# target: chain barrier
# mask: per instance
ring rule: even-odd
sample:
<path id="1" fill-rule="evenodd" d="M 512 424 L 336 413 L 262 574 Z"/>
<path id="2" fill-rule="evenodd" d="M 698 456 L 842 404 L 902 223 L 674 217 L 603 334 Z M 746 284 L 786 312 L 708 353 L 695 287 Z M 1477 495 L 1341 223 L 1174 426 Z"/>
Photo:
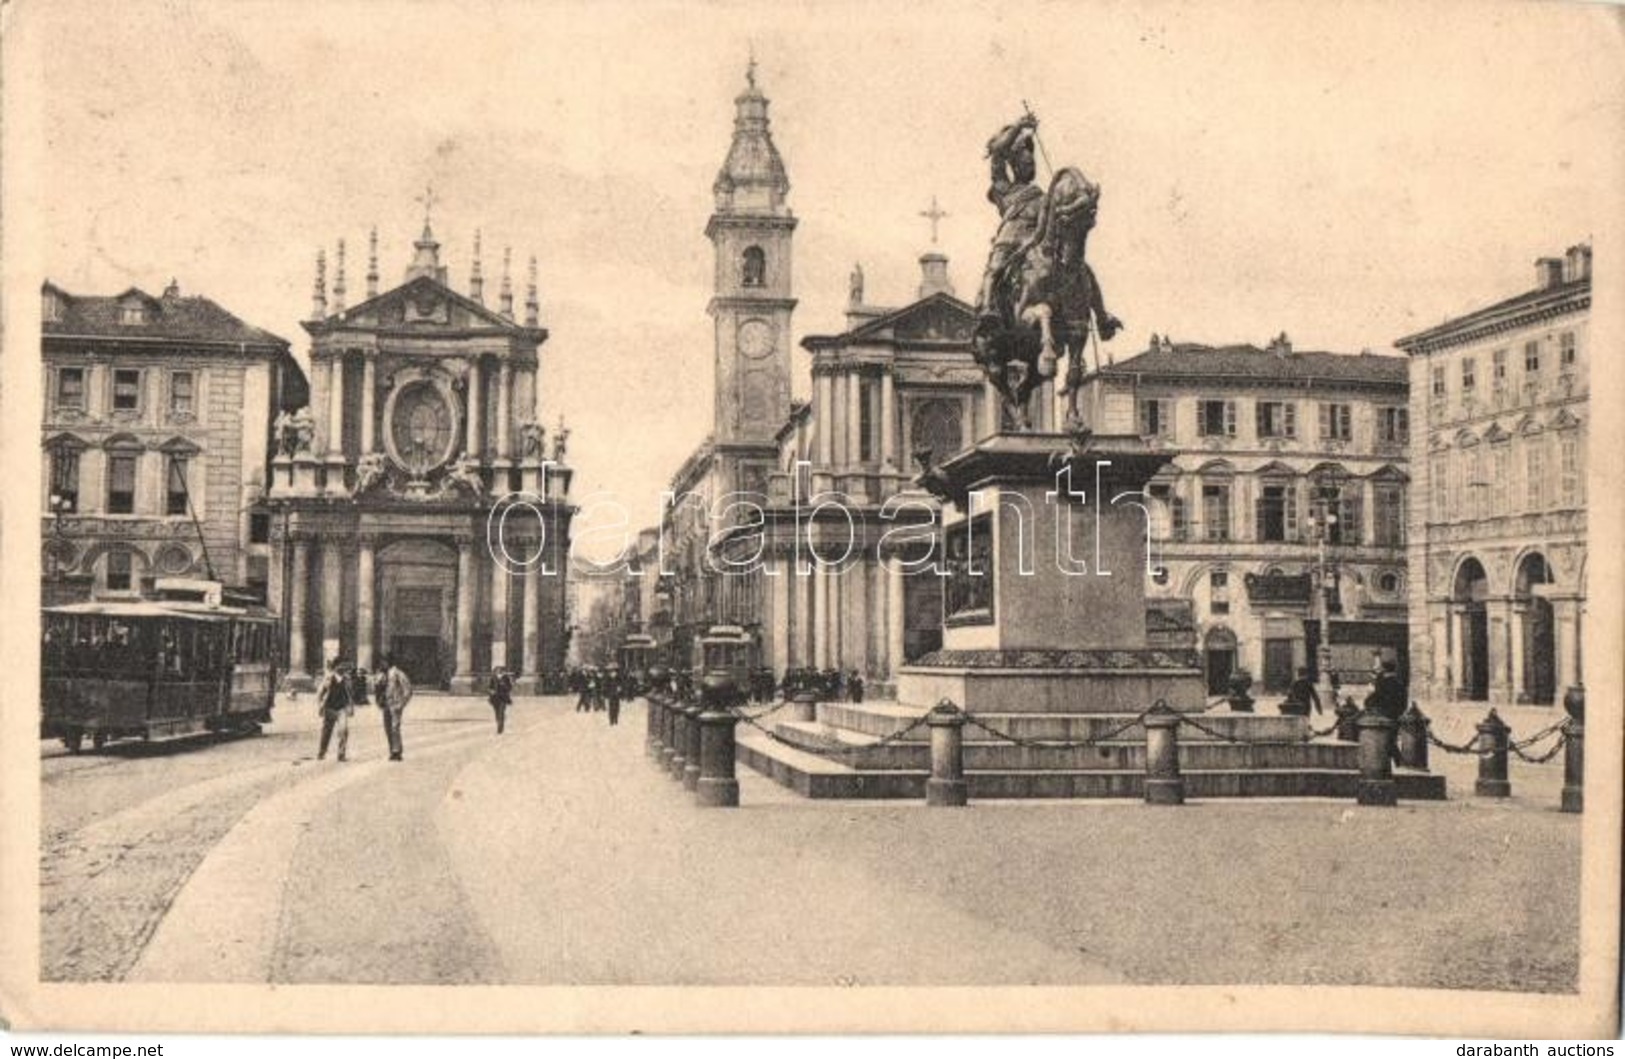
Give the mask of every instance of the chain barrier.
<path id="1" fill-rule="evenodd" d="M 743 720 L 759 720 L 778 712 L 790 704 L 791 700 L 783 699 L 753 714 L 749 714 L 739 707 L 729 707 L 730 711 Z"/>
<path id="2" fill-rule="evenodd" d="M 775 731 L 761 724 L 753 717 L 741 714 L 737 714 L 742 721 L 764 734 L 768 738 L 792 749 L 823 757 L 846 757 L 882 748 L 899 742 L 926 724 L 930 715 L 929 711 L 906 726 L 874 742 L 850 747 L 811 747 L 785 738 Z"/>
<path id="3" fill-rule="evenodd" d="M 1513 745 L 1510 748 L 1513 754 L 1521 760 L 1530 764 L 1538 765 L 1547 763 L 1560 751 L 1564 748 L 1568 740 L 1567 732 L 1559 732 L 1558 737 L 1550 748 L 1542 754 L 1532 755 L 1525 752 L 1523 746 Z"/>
<path id="4" fill-rule="evenodd" d="M 1522 740 L 1509 743 L 1509 749 L 1516 750 L 1526 749 L 1532 745 L 1542 740 L 1552 733 L 1564 728 L 1567 723 L 1566 719 L 1554 723 L 1534 734 Z"/>
<path id="5" fill-rule="evenodd" d="M 1120 725 L 1104 733 L 1080 740 L 1060 740 L 1030 739 L 1014 736 L 982 721 L 973 715 L 966 713 L 965 718 L 968 724 L 981 730 L 997 739 L 1022 747 L 1032 749 L 1076 749 L 1092 747 L 1111 740 L 1143 721 L 1153 709 L 1147 709 Z"/>
<path id="6" fill-rule="evenodd" d="M 1463 755 L 1483 756 L 1490 752 L 1478 747 L 1478 737 L 1475 736 L 1467 742 L 1462 744 L 1452 744 L 1446 742 L 1432 732 L 1431 726 L 1426 731 L 1429 744 L 1447 753 Z"/>
<path id="7" fill-rule="evenodd" d="M 1561 732 L 1566 722 L 1559 721 L 1521 740 L 1508 742 L 1507 750 L 1524 761 L 1537 764 L 1549 761 L 1556 752 L 1556 746 L 1538 758 L 1533 758 L 1524 751 L 1556 732 Z M 1427 732 L 1428 741 L 1432 746 L 1451 754 L 1485 757 L 1494 752 L 1492 748 L 1479 746 L 1480 738 L 1476 735 L 1463 744 L 1451 744 L 1441 739 L 1429 728 Z M 1561 746 L 1563 739 L 1556 745 Z"/>

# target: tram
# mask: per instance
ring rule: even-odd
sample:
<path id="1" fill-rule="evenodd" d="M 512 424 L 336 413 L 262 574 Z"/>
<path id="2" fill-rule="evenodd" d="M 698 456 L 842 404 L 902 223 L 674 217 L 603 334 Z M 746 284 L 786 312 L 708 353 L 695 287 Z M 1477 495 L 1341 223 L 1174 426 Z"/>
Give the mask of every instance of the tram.
<path id="1" fill-rule="evenodd" d="M 756 642 L 743 628 L 733 625 L 716 625 L 696 640 L 697 665 L 695 671 L 697 675 L 715 672 L 725 672 L 732 676 L 738 688 L 749 689 L 756 664 Z"/>
<path id="2" fill-rule="evenodd" d="M 115 738 L 166 739 L 207 731 L 252 731 L 271 720 L 277 678 L 279 621 L 271 614 L 222 603 L 218 587 L 187 591 L 190 586 L 160 581 L 157 587 L 172 598 L 135 601 L 97 601 L 42 608 L 41 738 L 59 738 L 70 751 L 78 754 L 87 736 L 97 750 Z"/>
<path id="3" fill-rule="evenodd" d="M 633 633 L 626 636 L 617 652 L 618 665 L 622 675 L 640 690 L 646 686 L 648 669 L 662 660 L 659 645 L 651 635 Z"/>

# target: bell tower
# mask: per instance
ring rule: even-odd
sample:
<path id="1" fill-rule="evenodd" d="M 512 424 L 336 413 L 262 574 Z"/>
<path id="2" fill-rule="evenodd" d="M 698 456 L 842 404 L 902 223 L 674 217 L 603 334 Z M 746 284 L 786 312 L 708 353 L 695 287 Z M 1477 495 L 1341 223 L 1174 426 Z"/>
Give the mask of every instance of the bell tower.
<path id="1" fill-rule="evenodd" d="M 753 488 L 754 450 L 763 448 L 763 474 L 775 461 L 774 436 L 790 414 L 791 315 L 797 301 L 792 297 L 792 235 L 797 222 L 785 202 L 790 183 L 769 129 L 768 101 L 757 86 L 754 58 L 748 67 L 745 90 L 735 99 L 736 113 L 731 146 L 714 184 L 715 208 L 706 230 L 715 252 L 714 295 L 707 308 L 714 321 L 715 418 L 714 437 L 720 455 L 733 451 L 733 463 L 753 466 L 734 478 L 733 488 Z"/>

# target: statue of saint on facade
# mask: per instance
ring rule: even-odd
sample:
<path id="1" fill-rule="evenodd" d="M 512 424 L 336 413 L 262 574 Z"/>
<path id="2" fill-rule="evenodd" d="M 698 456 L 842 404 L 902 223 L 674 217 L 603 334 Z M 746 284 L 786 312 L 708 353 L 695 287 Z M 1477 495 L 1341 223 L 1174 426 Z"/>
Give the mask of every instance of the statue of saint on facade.
<path id="1" fill-rule="evenodd" d="M 1076 392 L 1084 373 L 1083 350 L 1091 331 L 1108 341 L 1122 324 L 1105 309 L 1097 280 L 1085 259 L 1087 238 L 1096 221 L 1100 189 L 1074 167 L 1057 170 L 1045 192 L 1035 182 L 1038 119 L 1030 112 L 998 132 L 987 144 L 992 176 L 987 198 L 999 209 L 1000 218 L 977 301 L 978 322 L 974 340 L 975 355 L 1020 429 L 1031 429 L 1030 399 L 1044 379 L 1054 377 L 1060 356 L 1068 357 L 1069 421 L 1076 418 Z"/>
<path id="2" fill-rule="evenodd" d="M 316 425 L 309 407 L 305 406 L 295 411 L 289 418 L 286 425 L 286 435 L 289 440 L 287 451 L 290 455 L 309 454 L 314 450 Z"/>
<path id="3" fill-rule="evenodd" d="M 356 484 L 353 495 L 359 496 L 371 490 L 384 482 L 387 476 L 387 462 L 384 453 L 374 452 L 365 454 L 358 459 L 356 467 Z"/>
<path id="4" fill-rule="evenodd" d="M 520 424 L 519 429 L 522 457 L 527 460 L 539 460 L 543 458 L 545 445 L 545 428 L 539 423 L 532 419 L 527 419 Z"/>

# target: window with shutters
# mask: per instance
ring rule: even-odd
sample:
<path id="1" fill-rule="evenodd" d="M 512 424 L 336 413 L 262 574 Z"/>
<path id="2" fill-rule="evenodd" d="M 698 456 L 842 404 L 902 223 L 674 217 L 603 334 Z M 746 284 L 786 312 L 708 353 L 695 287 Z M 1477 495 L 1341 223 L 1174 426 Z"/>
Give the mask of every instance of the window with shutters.
<path id="1" fill-rule="evenodd" d="M 1443 401 L 1447 395 L 1446 371 L 1443 364 L 1432 366 L 1431 379 L 1431 396 L 1436 401 Z"/>
<path id="2" fill-rule="evenodd" d="M 107 511 L 111 514 L 133 514 L 135 510 L 135 500 L 137 456 L 128 454 L 109 454 L 107 461 L 107 474 L 108 486 Z"/>
<path id="3" fill-rule="evenodd" d="M 1461 387 L 1464 394 L 1468 394 L 1474 389 L 1476 378 L 1475 358 L 1466 357 L 1461 360 Z"/>
<path id="4" fill-rule="evenodd" d="M 1434 454 L 1430 460 L 1429 470 L 1430 482 L 1432 490 L 1433 514 L 1434 520 L 1442 520 L 1447 516 L 1449 509 L 1449 462 L 1447 453 L 1441 452 Z"/>
<path id="5" fill-rule="evenodd" d="M 1397 547 L 1405 545 L 1404 506 L 1404 490 L 1401 484 L 1393 482 L 1380 482 L 1375 485 L 1373 499 L 1374 506 L 1373 517 L 1374 544 L 1389 547 Z"/>
<path id="6" fill-rule="evenodd" d="M 1537 375 L 1540 370 L 1540 343 L 1536 341 L 1528 341 L 1524 347 L 1524 370 L 1527 375 Z"/>
<path id="7" fill-rule="evenodd" d="M 1198 403 L 1198 413 L 1199 435 L 1206 437 L 1234 437 L 1236 433 L 1235 405 L 1233 401 L 1207 399 Z"/>
<path id="8" fill-rule="evenodd" d="M 80 467 L 80 452 L 75 446 L 58 444 L 51 452 L 51 496 L 55 498 L 59 509 L 70 513 L 78 510 Z"/>
<path id="9" fill-rule="evenodd" d="M 1290 402 L 1268 401 L 1258 403 L 1256 407 L 1256 419 L 1257 433 L 1260 438 L 1296 438 L 1295 405 Z"/>
<path id="10" fill-rule="evenodd" d="M 1565 507 L 1575 506 L 1581 500 L 1578 438 L 1572 430 L 1564 434 L 1559 443 L 1559 476 L 1560 504 Z"/>
<path id="11" fill-rule="evenodd" d="M 1576 340 L 1574 332 L 1562 332 L 1559 337 L 1560 367 L 1564 369 L 1572 368 L 1576 361 Z"/>
<path id="12" fill-rule="evenodd" d="M 1210 482 L 1202 484 L 1202 513 L 1204 536 L 1207 541 L 1227 541 L 1231 539 L 1230 526 L 1230 485 L 1225 482 Z"/>
<path id="13" fill-rule="evenodd" d="M 1507 441 L 1503 440 L 1492 444 L 1490 450 L 1489 491 L 1492 514 L 1499 515 L 1508 512 L 1510 481 L 1509 458 L 1510 446 Z"/>
<path id="14" fill-rule="evenodd" d="M 188 512 L 188 486 L 187 481 L 188 461 L 184 456 L 172 455 L 167 458 L 166 491 L 166 499 L 165 514 L 173 516 L 185 516 Z"/>
<path id="15" fill-rule="evenodd" d="M 175 371 L 170 374 L 169 414 L 172 419 L 187 420 L 194 417 L 195 375 L 190 371 Z"/>
<path id="16" fill-rule="evenodd" d="M 1189 519 L 1186 502 L 1182 496 L 1172 496 L 1169 501 L 1171 540 L 1177 542 L 1184 542 L 1190 539 Z"/>
<path id="17" fill-rule="evenodd" d="M 1140 435 L 1146 437 L 1172 438 L 1174 434 L 1171 402 L 1165 399 L 1143 398 L 1138 401 L 1138 425 Z"/>
<path id="18" fill-rule="evenodd" d="M 57 409 L 83 411 L 86 407 L 85 369 L 78 367 L 62 367 L 57 370 L 57 380 L 56 405 Z"/>
<path id="19" fill-rule="evenodd" d="M 1352 407 L 1345 403 L 1322 402 L 1319 407 L 1320 429 L 1321 440 L 1340 441 L 1349 441 L 1352 437 Z"/>
<path id="20" fill-rule="evenodd" d="M 1228 572 L 1224 570 L 1212 570 L 1210 574 L 1210 611 L 1214 614 L 1228 614 L 1230 610 Z"/>
<path id="21" fill-rule="evenodd" d="M 1529 511 L 1536 512 L 1543 510 L 1547 503 L 1545 459 L 1544 447 L 1539 437 L 1526 440 L 1526 506 Z"/>
<path id="22" fill-rule="evenodd" d="M 1492 384 L 1497 389 L 1503 388 L 1507 377 L 1508 350 L 1503 348 L 1493 351 L 1492 358 Z"/>
<path id="23" fill-rule="evenodd" d="M 113 390 L 112 409 L 117 412 L 137 412 L 140 408 L 141 372 L 136 369 L 118 369 L 113 372 Z"/>
<path id="24" fill-rule="evenodd" d="M 1295 487 L 1289 483 L 1265 483 L 1257 503 L 1257 539 L 1264 542 L 1286 542 L 1298 540 L 1298 516 Z"/>
<path id="25" fill-rule="evenodd" d="M 1407 444 L 1409 437 L 1408 408 L 1399 406 L 1384 407 L 1379 410 L 1379 440 L 1386 444 Z"/>

